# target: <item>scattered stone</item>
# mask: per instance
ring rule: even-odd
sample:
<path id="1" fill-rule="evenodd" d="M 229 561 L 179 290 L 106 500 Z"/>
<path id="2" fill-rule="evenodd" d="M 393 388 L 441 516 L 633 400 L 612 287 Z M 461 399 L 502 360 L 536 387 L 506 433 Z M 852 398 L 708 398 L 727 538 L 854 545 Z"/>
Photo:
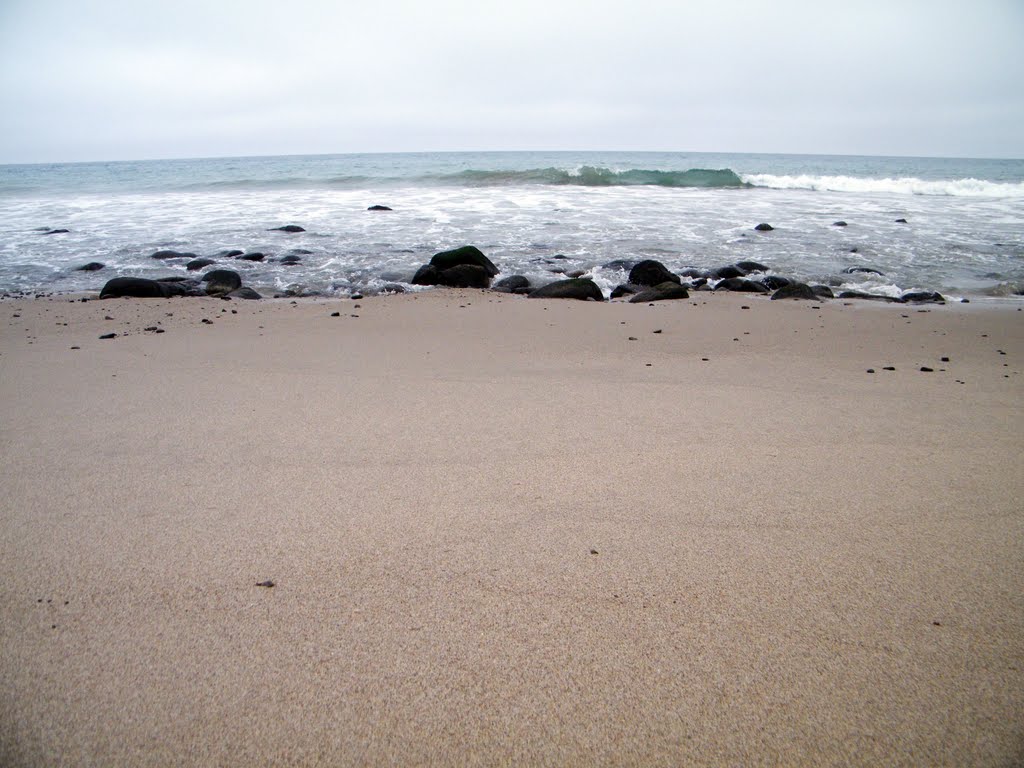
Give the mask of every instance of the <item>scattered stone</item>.
<path id="1" fill-rule="evenodd" d="M 860 299 L 886 302 L 897 303 L 901 303 L 901 300 L 892 297 L 866 293 L 858 291 L 844 291 L 839 294 L 838 298 L 843 299 Z"/>
<path id="2" fill-rule="evenodd" d="M 828 286 L 820 285 L 813 285 L 811 287 L 816 296 L 820 298 L 835 298 L 833 291 Z"/>
<path id="3" fill-rule="evenodd" d="M 799 300 L 818 300 L 820 297 L 809 285 L 801 283 L 792 283 L 776 290 L 771 297 L 772 300 L 792 299 Z"/>
<path id="4" fill-rule="evenodd" d="M 100 299 L 125 297 L 148 298 L 166 298 L 170 295 L 166 284 L 157 281 L 144 278 L 126 277 L 119 277 L 109 280 L 103 287 L 100 294 Z"/>
<path id="5" fill-rule="evenodd" d="M 78 350 L 81 348 L 78 346 L 71 346 L 70 349 L 73 350 Z"/>
<path id="6" fill-rule="evenodd" d="M 944 356 L 940 358 L 941 363 L 942 362 L 949 362 L 951 358 Z"/>
<path id="7" fill-rule="evenodd" d="M 197 271 L 215 263 L 215 260 L 210 258 L 197 258 L 187 263 L 185 268 L 189 271 Z"/>
<path id="8" fill-rule="evenodd" d="M 541 298 L 604 301 L 604 297 L 600 289 L 593 280 L 585 278 L 572 278 L 554 282 L 536 289 L 528 294 L 528 298 Z"/>
<path id="9" fill-rule="evenodd" d="M 875 369 L 871 368 L 870 368 L 865 371 L 869 374 L 873 374 L 875 373 Z"/>
<path id="10" fill-rule="evenodd" d="M 116 338 L 118 334 L 116 333 L 111 332 L 111 333 L 104 334 L 99 336 L 98 338 L 102 340 L 111 339 Z"/>
<path id="11" fill-rule="evenodd" d="M 334 317 L 340 317 L 342 313 L 338 312 L 334 312 L 329 316 Z"/>
<path id="12" fill-rule="evenodd" d="M 265 254 L 261 252 L 254 252 L 252 253 L 246 253 L 236 257 L 234 257 L 238 260 L 243 260 L 253 262 L 261 262 L 265 259 Z"/>
<path id="13" fill-rule="evenodd" d="M 754 229 L 761 232 L 773 231 L 775 228 L 771 225 L 767 223 L 759 223 Z"/>
<path id="14" fill-rule="evenodd" d="M 735 266 L 747 272 L 765 272 L 769 269 L 767 266 L 757 262 L 747 260 L 749 261 L 743 261 L 737 262 Z"/>
<path id="15" fill-rule="evenodd" d="M 223 258 L 235 258 L 243 254 L 243 251 L 235 249 L 221 251 L 218 255 Z"/>
<path id="16" fill-rule="evenodd" d="M 198 258 L 197 254 L 189 252 L 180 252 L 173 250 L 161 250 L 152 254 L 151 258 L 160 260 L 177 259 L 193 259 Z"/>
<path id="17" fill-rule="evenodd" d="M 653 334 L 662 334 L 663 332 L 663 330 L 661 329 L 657 329 L 652 331 Z"/>
<path id="18" fill-rule="evenodd" d="M 669 300 L 686 299 L 689 297 L 687 289 L 677 282 L 670 281 L 666 281 L 649 288 L 648 288 L 634 295 L 629 299 L 629 303 L 640 303 Z"/>
<path id="19" fill-rule="evenodd" d="M 882 370 L 890 371 L 894 371 L 897 369 L 893 366 L 886 366 L 882 368 L 884 369 Z"/>
<path id="20" fill-rule="evenodd" d="M 275 582 L 271 580 L 267 580 L 265 581 L 256 583 L 255 586 L 267 588 L 272 588 L 275 586 Z"/>
<path id="21" fill-rule="evenodd" d="M 672 273 L 660 262 L 653 260 L 645 260 L 636 264 L 630 271 L 628 278 L 628 282 L 635 285 L 652 287 L 667 282 L 681 283 L 680 277 Z"/>
<path id="22" fill-rule="evenodd" d="M 588 552 L 592 555 L 597 555 L 599 554 L 598 550 L 594 549 L 590 549 L 590 552 Z"/>
<path id="23" fill-rule="evenodd" d="M 290 266 L 298 264 L 302 262 L 300 256 L 294 254 L 290 254 L 283 257 L 279 260 L 279 263 L 284 266 Z"/>
<path id="24" fill-rule="evenodd" d="M 77 268 L 75 271 L 96 271 L 104 269 L 105 267 L 104 263 L 94 262 L 90 262 Z"/>
<path id="25" fill-rule="evenodd" d="M 44 235 L 50 235 L 63 233 L 67 233 L 71 230 L 60 228 L 58 229 L 53 229 L 43 232 Z"/>
<path id="26" fill-rule="evenodd" d="M 885 276 L 882 272 L 874 268 L 862 267 L 850 267 L 843 270 L 843 273 L 848 274 L 855 274 L 860 273 L 873 274 L 881 276 Z"/>
<path id="27" fill-rule="evenodd" d="M 921 366 L 920 369 L 921 372 L 934 372 L 932 371 L 935 370 L 930 367 L 925 366 Z"/>
<path id="28" fill-rule="evenodd" d="M 845 221 L 840 220 L 833 223 L 833 226 L 840 227 L 844 227 L 848 226 L 847 222 Z"/>
<path id="29" fill-rule="evenodd" d="M 303 227 L 296 225 L 285 225 L 280 227 L 274 228 L 267 231 L 280 231 L 288 233 L 297 233 L 306 231 Z"/>
<path id="30" fill-rule="evenodd" d="M 907 219 L 905 218 L 897 218 L 894 223 L 900 223 L 904 224 L 908 223 Z"/>
<path id="31" fill-rule="evenodd" d="M 393 209 L 387 206 L 383 205 L 376 204 L 367 208 L 368 211 L 392 211 Z"/>

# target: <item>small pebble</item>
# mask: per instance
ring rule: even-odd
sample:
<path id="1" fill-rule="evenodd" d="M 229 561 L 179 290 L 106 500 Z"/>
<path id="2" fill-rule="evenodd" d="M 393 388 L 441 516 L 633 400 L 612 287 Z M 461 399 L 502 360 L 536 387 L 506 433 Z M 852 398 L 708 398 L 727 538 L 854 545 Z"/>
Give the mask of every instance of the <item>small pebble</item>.
<path id="1" fill-rule="evenodd" d="M 627 338 L 629 339 L 627 340 L 634 341 L 638 340 L 638 338 L 636 337 L 631 336 Z"/>
<path id="2" fill-rule="evenodd" d="M 933 372 L 933 369 L 929 367 L 925 366 L 921 366 L 920 369 L 921 372 Z"/>
<path id="3" fill-rule="evenodd" d="M 107 333 L 109 334 L 105 334 L 98 337 L 100 339 L 112 339 L 117 337 L 117 333 Z"/>
<path id="4" fill-rule="evenodd" d="M 941 362 L 949 362 L 950 360 L 950 358 L 945 356 L 940 358 Z"/>
<path id="5" fill-rule="evenodd" d="M 271 580 L 267 580 L 262 582 L 256 583 L 256 586 L 261 587 L 269 588 L 273 588 L 276 584 Z"/>
<path id="6" fill-rule="evenodd" d="M 595 549 L 591 549 L 590 552 L 591 555 L 597 555 L 600 553 Z"/>
<path id="7" fill-rule="evenodd" d="M 663 332 L 662 329 L 657 329 L 651 332 L 655 334 L 660 334 Z"/>
<path id="8" fill-rule="evenodd" d="M 890 371 L 894 371 L 897 369 L 893 366 L 887 366 L 882 368 L 884 369 L 882 370 Z"/>
<path id="9" fill-rule="evenodd" d="M 867 369 L 866 372 L 870 374 L 874 374 L 875 373 L 875 369 L 871 368 Z"/>
<path id="10" fill-rule="evenodd" d="M 339 312 L 334 312 L 329 316 L 334 317 L 340 317 L 341 313 Z"/>

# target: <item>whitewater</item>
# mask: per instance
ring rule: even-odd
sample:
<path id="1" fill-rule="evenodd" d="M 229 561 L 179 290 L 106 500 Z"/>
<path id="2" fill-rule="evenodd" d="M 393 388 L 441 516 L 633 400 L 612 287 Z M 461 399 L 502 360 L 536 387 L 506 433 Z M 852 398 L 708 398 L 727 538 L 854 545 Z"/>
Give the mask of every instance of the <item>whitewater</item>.
<path id="1" fill-rule="evenodd" d="M 406 285 L 417 267 L 439 251 L 470 243 L 482 249 L 505 275 L 522 274 L 539 283 L 580 271 L 594 278 L 607 294 L 625 275 L 615 261 L 659 260 L 672 270 L 713 268 L 745 260 L 762 262 L 778 275 L 891 297 L 910 290 L 938 291 L 956 297 L 1014 296 L 1024 290 L 1024 161 L 671 153 L 547 153 L 523 152 L 308 156 L 0 166 L 0 290 L 9 294 L 92 291 L 114 276 L 193 276 L 183 262 L 152 259 L 154 251 L 173 249 L 215 259 L 217 267 L 236 269 L 247 284 L 268 295 L 284 292 L 342 296 L 373 291 L 393 282 Z M 222 256 L 226 250 L 264 253 L 264 261 L 240 261 Z M 272 230 L 291 223 L 306 231 L 292 234 Z M 93 261 L 104 269 L 85 273 L 76 268 Z M 770 233 L 753 230 L 762 221 L 775 227 Z M 283 265 L 283 256 L 297 257 L 299 263 Z M 391 211 L 367 211 L 376 204 Z"/>

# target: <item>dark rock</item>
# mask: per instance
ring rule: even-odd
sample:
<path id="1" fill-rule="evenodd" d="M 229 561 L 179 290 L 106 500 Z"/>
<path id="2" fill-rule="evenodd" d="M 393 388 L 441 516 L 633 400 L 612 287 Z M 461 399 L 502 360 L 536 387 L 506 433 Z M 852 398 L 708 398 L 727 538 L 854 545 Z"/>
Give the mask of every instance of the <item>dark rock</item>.
<path id="1" fill-rule="evenodd" d="M 828 286 L 820 285 L 812 285 L 811 288 L 815 295 L 821 298 L 835 298 L 834 292 Z"/>
<path id="2" fill-rule="evenodd" d="M 302 261 L 300 257 L 294 254 L 290 254 L 283 257 L 279 260 L 279 263 L 284 266 L 290 266 L 298 264 Z"/>
<path id="3" fill-rule="evenodd" d="M 865 267 L 851 267 L 843 270 L 843 273 L 848 274 L 855 274 L 859 273 L 874 274 L 881 276 L 885 275 L 877 269 Z"/>
<path id="4" fill-rule="evenodd" d="M 719 268 L 712 271 L 711 276 L 716 279 L 724 279 L 744 277 L 747 273 L 746 271 L 735 265 L 730 265 Z"/>
<path id="5" fill-rule="evenodd" d="M 667 281 L 644 290 L 636 294 L 629 299 L 629 303 L 641 303 L 667 300 L 686 299 L 689 297 L 688 291 L 681 284 L 670 281 Z"/>
<path id="6" fill-rule="evenodd" d="M 793 283 L 794 282 L 787 278 L 775 275 L 767 275 L 758 280 L 770 290 L 775 291 Z"/>
<path id="7" fill-rule="evenodd" d="M 299 255 L 312 255 L 313 251 L 306 249 L 299 248 L 291 249 L 290 254 Z"/>
<path id="8" fill-rule="evenodd" d="M 587 270 L 575 270 L 567 273 L 566 272 L 566 276 L 572 278 L 578 278 L 582 277 L 587 274 Z"/>
<path id="9" fill-rule="evenodd" d="M 215 263 L 215 259 L 205 258 L 198 258 L 191 261 L 186 264 L 186 269 L 190 271 L 198 270 Z"/>
<path id="10" fill-rule="evenodd" d="M 809 285 L 801 283 L 792 283 L 782 287 L 775 291 L 771 297 L 772 300 L 791 299 L 796 299 L 817 300 L 820 298 Z"/>
<path id="11" fill-rule="evenodd" d="M 63 233 L 67 233 L 71 230 L 61 228 L 59 229 L 53 229 L 43 232 L 44 235 L 50 235 Z"/>
<path id="12" fill-rule="evenodd" d="M 285 225 L 280 227 L 274 228 L 267 231 L 280 231 L 288 233 L 297 233 L 306 231 L 303 227 L 296 225 Z"/>
<path id="13" fill-rule="evenodd" d="M 100 299 L 123 297 L 152 298 L 166 298 L 169 294 L 166 285 L 155 280 L 131 277 L 119 277 L 110 280 L 105 284 L 100 294 Z"/>
<path id="14" fill-rule="evenodd" d="M 236 257 L 237 260 L 243 260 L 253 262 L 261 262 L 265 259 L 265 254 L 260 252 L 255 252 L 251 253 L 247 253 Z"/>
<path id="15" fill-rule="evenodd" d="M 640 290 L 640 286 L 629 284 L 620 284 L 613 289 L 610 294 L 610 299 L 615 299 L 627 295 L 634 295 Z"/>
<path id="16" fill-rule="evenodd" d="M 97 262 L 91 262 L 79 267 L 74 271 L 96 271 L 101 270 L 106 267 L 104 264 Z"/>
<path id="17" fill-rule="evenodd" d="M 833 223 L 833 226 L 840 227 L 844 227 L 848 226 L 847 222 L 845 221 L 840 220 Z"/>
<path id="18" fill-rule="evenodd" d="M 908 292 L 901 295 L 901 300 L 905 302 L 920 303 L 945 303 L 945 298 L 940 294 L 936 292 Z"/>
<path id="19" fill-rule="evenodd" d="M 705 270 L 701 270 L 694 268 L 687 268 L 681 271 L 680 275 L 684 277 L 696 279 L 708 278 L 712 273 Z"/>
<path id="20" fill-rule="evenodd" d="M 491 280 L 491 275 L 486 267 L 480 265 L 464 263 L 438 271 L 438 283 L 448 287 L 471 288 L 489 288 Z"/>
<path id="21" fill-rule="evenodd" d="M 437 268 L 430 264 L 425 264 L 420 267 L 412 278 L 411 283 L 414 285 L 432 286 L 438 284 L 439 280 L 439 272 Z"/>
<path id="22" fill-rule="evenodd" d="M 903 300 L 885 296 L 865 293 L 858 291 L 843 291 L 839 293 L 838 298 L 843 299 L 860 299 L 886 302 L 897 303 L 901 303 Z"/>
<path id="23" fill-rule="evenodd" d="M 768 293 L 768 288 L 760 283 L 737 277 L 721 280 L 714 288 L 715 291 L 724 290 L 735 292 Z"/>
<path id="24" fill-rule="evenodd" d="M 920 369 L 921 372 L 935 372 L 933 371 L 935 370 L 930 367 L 925 366 L 921 366 Z"/>
<path id="25" fill-rule="evenodd" d="M 185 258 L 188 259 L 193 259 L 197 258 L 197 254 L 189 252 L 179 252 L 172 250 L 161 250 L 152 254 L 150 258 L 161 260 Z"/>
<path id="26" fill-rule="evenodd" d="M 368 211 L 392 211 L 393 209 L 387 206 L 381 205 L 373 205 L 367 208 Z"/>
<path id="27" fill-rule="evenodd" d="M 393 283 L 388 283 L 383 286 L 380 293 L 389 294 L 402 294 L 406 293 L 406 288 L 401 285 Z"/>
<path id="28" fill-rule="evenodd" d="M 753 261 L 739 261 L 735 266 L 747 272 L 765 272 L 769 269 L 766 265 Z"/>
<path id="29" fill-rule="evenodd" d="M 229 250 L 223 250 L 217 255 L 224 258 L 235 258 L 243 254 L 243 251 L 235 249 Z"/>
<path id="30" fill-rule="evenodd" d="M 102 340 L 117 338 L 117 333 L 113 333 L 109 333 L 101 335 L 98 338 Z"/>
<path id="31" fill-rule="evenodd" d="M 196 280 L 184 278 L 165 278 L 158 281 L 165 287 L 169 296 L 201 296 L 205 295 L 200 282 Z"/>
<path id="32" fill-rule="evenodd" d="M 660 262 L 653 260 L 645 260 L 636 264 L 630 271 L 628 278 L 629 283 L 640 286 L 655 286 L 667 281 L 681 283 L 680 277 L 672 273 Z"/>
<path id="33" fill-rule="evenodd" d="M 430 263 L 440 271 L 447 270 L 457 266 L 466 265 L 472 265 L 481 267 L 486 270 L 488 277 L 496 276 L 499 272 L 498 268 L 478 249 L 474 246 L 464 246 L 458 249 L 437 253 L 431 258 Z"/>
<path id="34" fill-rule="evenodd" d="M 529 298 L 542 298 L 588 300 L 604 301 L 603 295 L 596 283 L 589 279 L 583 278 L 571 278 L 554 282 L 534 290 L 528 294 Z"/>
<path id="35" fill-rule="evenodd" d="M 708 283 L 708 279 L 703 277 L 698 279 L 691 282 L 689 286 L 690 290 L 706 290 Z"/>
<path id="36" fill-rule="evenodd" d="M 519 289 L 523 289 L 530 288 L 530 283 L 529 279 L 521 275 L 513 275 L 497 281 L 492 287 L 492 290 L 507 293 L 512 293 Z"/>
<path id="37" fill-rule="evenodd" d="M 221 269 L 213 270 L 203 275 L 202 281 L 206 283 L 206 293 L 209 295 L 226 295 L 238 289 L 242 286 L 242 280 L 240 275 L 236 271 Z"/>
<path id="38" fill-rule="evenodd" d="M 894 223 L 900 223 L 904 224 L 908 223 L 907 219 L 903 218 L 897 218 Z"/>
<path id="39" fill-rule="evenodd" d="M 773 226 L 767 223 L 759 223 L 754 229 L 757 231 L 765 232 L 774 230 Z"/>
<path id="40" fill-rule="evenodd" d="M 601 266 L 606 269 L 615 269 L 625 271 L 631 270 L 636 264 L 634 260 L 616 259 Z"/>
<path id="41" fill-rule="evenodd" d="M 248 287 L 241 287 L 227 294 L 227 297 L 235 299 L 252 300 L 261 300 L 263 297 L 256 291 Z"/>

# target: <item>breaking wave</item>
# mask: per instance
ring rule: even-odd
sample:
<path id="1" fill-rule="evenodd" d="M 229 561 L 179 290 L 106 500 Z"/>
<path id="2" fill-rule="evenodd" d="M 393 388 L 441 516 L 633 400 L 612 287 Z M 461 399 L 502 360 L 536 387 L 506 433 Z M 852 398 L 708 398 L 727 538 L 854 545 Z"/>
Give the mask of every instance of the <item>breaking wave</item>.
<path id="1" fill-rule="evenodd" d="M 1002 183 L 970 178 L 947 180 L 924 180 L 912 177 L 894 178 L 874 178 L 843 176 L 744 174 L 741 180 L 751 186 L 778 189 L 801 189 L 819 191 L 870 193 L 890 193 L 929 196 L 1002 197 L 1024 198 L 1024 182 L 1012 183 Z"/>
<path id="2" fill-rule="evenodd" d="M 456 173 L 420 178 L 425 181 L 468 186 L 498 186 L 532 184 L 598 187 L 639 185 L 684 188 L 738 188 L 748 186 L 732 169 L 692 169 L 681 171 L 670 171 L 641 169 L 615 170 L 603 167 L 583 166 L 572 170 L 551 167 L 547 168 L 523 170 L 467 170 Z"/>

